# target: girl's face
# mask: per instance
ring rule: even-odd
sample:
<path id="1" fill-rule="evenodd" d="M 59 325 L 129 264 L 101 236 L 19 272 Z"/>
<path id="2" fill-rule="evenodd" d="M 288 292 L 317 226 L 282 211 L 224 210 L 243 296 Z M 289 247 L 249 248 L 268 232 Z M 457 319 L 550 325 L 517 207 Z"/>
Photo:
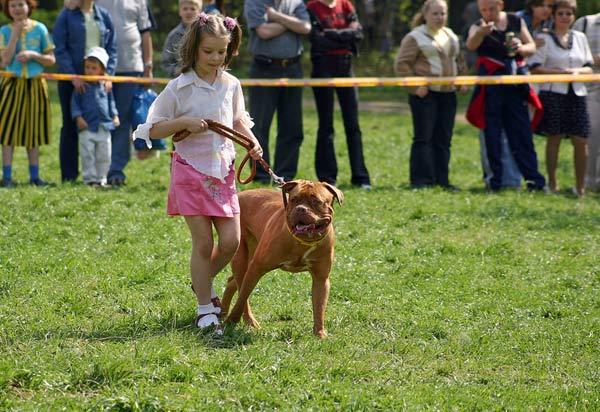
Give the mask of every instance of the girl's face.
<path id="1" fill-rule="evenodd" d="M 568 8 L 559 8 L 554 12 L 555 27 L 559 29 L 567 29 L 571 26 L 575 19 L 575 15 L 572 9 L 567 7 Z"/>
<path id="2" fill-rule="evenodd" d="M 188 2 L 186 3 L 182 3 L 179 9 L 179 15 L 182 21 L 185 26 L 190 26 L 194 21 L 197 17 L 200 10 L 196 4 L 192 2 Z"/>
<path id="3" fill-rule="evenodd" d="M 444 2 L 438 1 L 440 2 L 435 2 L 430 5 L 424 14 L 424 16 L 427 26 L 434 29 L 439 29 L 446 25 L 447 17 L 447 6 Z"/>
<path id="4" fill-rule="evenodd" d="M 532 7 L 533 17 L 535 20 L 542 21 L 548 20 L 552 14 L 552 7 L 555 1 L 551 0 L 545 0 L 542 5 Z"/>
<path id="5" fill-rule="evenodd" d="M 91 58 L 89 58 L 84 60 L 84 74 L 87 75 L 93 75 L 97 76 L 105 74 L 104 73 L 104 68 L 102 64 L 97 59 Z"/>
<path id="6" fill-rule="evenodd" d="M 21 21 L 27 19 L 29 14 L 29 8 L 28 3 L 24 0 L 9 0 L 8 5 L 9 14 L 14 21 Z"/>
<path id="7" fill-rule="evenodd" d="M 227 47 L 229 43 L 229 38 L 225 37 L 218 37 L 213 35 L 203 34 L 198 51 L 195 68 L 200 77 L 205 75 L 210 76 L 223 66 L 227 53 Z"/>

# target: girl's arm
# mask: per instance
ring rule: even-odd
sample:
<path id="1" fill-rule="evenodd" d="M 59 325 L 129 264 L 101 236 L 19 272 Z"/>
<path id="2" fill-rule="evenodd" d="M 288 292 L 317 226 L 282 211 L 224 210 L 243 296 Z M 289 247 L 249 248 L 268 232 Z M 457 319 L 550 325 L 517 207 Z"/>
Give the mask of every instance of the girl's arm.
<path id="1" fill-rule="evenodd" d="M 1 61 L 2 66 L 5 67 L 9 65 L 15 56 L 16 46 L 22 31 L 24 27 L 24 23 L 20 21 L 18 22 L 14 22 L 12 26 L 11 35 L 7 47 L 3 49 L 0 55 Z"/>
<path id="2" fill-rule="evenodd" d="M 153 139 L 165 138 L 181 131 L 186 131 L 190 133 L 202 133 L 208 130 L 208 124 L 201 118 L 184 116 L 175 119 L 162 121 L 154 124 L 150 130 L 149 137 Z"/>
<path id="3" fill-rule="evenodd" d="M 33 51 L 28 50 L 24 50 L 19 53 L 16 57 L 19 62 L 25 63 L 30 60 L 34 60 L 39 63 L 43 66 L 46 67 L 54 65 L 56 61 L 55 56 L 53 50 L 43 54 Z"/>
<path id="4" fill-rule="evenodd" d="M 255 145 L 249 152 L 251 157 L 256 160 L 262 157 L 263 150 L 260 144 L 257 139 L 254 135 L 251 130 L 243 120 L 239 120 L 234 122 L 233 129 L 249 137 L 253 140 Z"/>

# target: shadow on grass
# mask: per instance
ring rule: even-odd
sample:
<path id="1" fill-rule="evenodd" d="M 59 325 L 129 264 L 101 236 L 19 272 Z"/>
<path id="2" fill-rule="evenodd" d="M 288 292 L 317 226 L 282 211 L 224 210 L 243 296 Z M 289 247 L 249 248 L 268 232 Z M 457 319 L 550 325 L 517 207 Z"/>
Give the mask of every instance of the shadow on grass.
<path id="1" fill-rule="evenodd" d="M 89 331 L 64 328 L 59 330 L 37 330 L 32 333 L 33 339 L 44 340 L 57 337 L 71 339 L 85 340 L 91 342 L 106 342 L 119 343 L 163 336 L 176 332 L 184 333 L 209 348 L 218 348 L 225 349 L 248 345 L 254 343 L 255 333 L 242 323 L 235 325 L 225 325 L 223 335 L 217 335 L 213 329 L 203 331 L 193 326 L 195 317 L 166 316 L 161 318 L 157 318 L 133 316 L 124 319 L 121 323 L 105 328 L 99 328 Z"/>

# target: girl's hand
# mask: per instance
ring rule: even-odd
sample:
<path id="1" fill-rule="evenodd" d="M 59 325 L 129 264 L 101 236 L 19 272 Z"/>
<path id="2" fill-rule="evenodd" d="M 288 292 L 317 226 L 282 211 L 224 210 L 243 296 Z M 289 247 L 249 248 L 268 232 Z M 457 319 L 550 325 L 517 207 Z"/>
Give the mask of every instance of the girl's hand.
<path id="1" fill-rule="evenodd" d="M 262 158 L 263 150 L 258 141 L 255 141 L 255 146 L 248 152 L 250 155 L 252 159 L 257 160 L 261 158 Z"/>
<path id="2" fill-rule="evenodd" d="M 112 81 L 105 81 L 104 83 L 104 87 L 105 91 L 107 94 L 111 92 L 113 88 L 113 84 Z"/>
<path id="3" fill-rule="evenodd" d="M 14 21 L 12 25 L 12 35 L 16 36 L 20 36 L 20 35 L 25 27 L 26 23 L 24 20 L 20 20 L 18 21 Z"/>
<path id="4" fill-rule="evenodd" d="M 202 133 L 208 131 L 208 125 L 205 120 L 201 118 L 189 117 L 185 117 L 184 120 L 186 126 L 185 129 L 191 133 Z"/>
<path id="5" fill-rule="evenodd" d="M 28 50 L 24 50 L 20 52 L 16 55 L 17 62 L 18 61 L 22 63 L 27 63 L 27 62 L 35 57 L 37 53 L 33 51 Z"/>
<path id="6" fill-rule="evenodd" d="M 415 93 L 418 97 L 423 98 L 428 94 L 429 90 L 426 86 L 420 86 L 416 89 Z"/>

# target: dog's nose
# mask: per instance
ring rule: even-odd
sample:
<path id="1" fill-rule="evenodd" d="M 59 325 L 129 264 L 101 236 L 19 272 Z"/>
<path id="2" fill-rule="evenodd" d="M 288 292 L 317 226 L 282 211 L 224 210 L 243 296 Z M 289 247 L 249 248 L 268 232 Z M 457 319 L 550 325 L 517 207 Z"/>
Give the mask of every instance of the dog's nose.
<path id="1" fill-rule="evenodd" d="M 309 210 L 306 206 L 302 205 L 298 205 L 296 209 L 298 213 L 307 213 Z"/>

